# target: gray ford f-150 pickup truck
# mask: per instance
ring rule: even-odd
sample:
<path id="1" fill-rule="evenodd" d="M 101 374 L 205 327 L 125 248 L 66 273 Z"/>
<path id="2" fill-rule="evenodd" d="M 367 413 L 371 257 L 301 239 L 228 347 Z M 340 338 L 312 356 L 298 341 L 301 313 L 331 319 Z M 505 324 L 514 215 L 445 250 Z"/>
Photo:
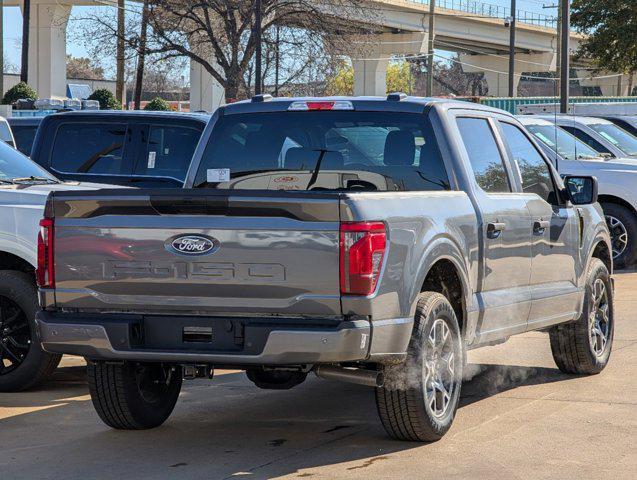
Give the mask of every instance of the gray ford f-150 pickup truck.
<path id="1" fill-rule="evenodd" d="M 613 337 L 612 255 L 608 229 L 597 201 L 597 181 L 591 177 L 569 177 L 562 181 L 533 140 L 513 116 L 501 111 L 467 103 L 414 98 L 394 93 L 386 98 L 274 99 L 264 96 L 218 109 L 204 133 L 182 191 L 55 192 L 49 197 L 40 240 L 40 299 L 43 309 L 37 316 L 40 339 L 46 351 L 86 356 L 90 391 L 97 412 L 108 425 L 122 429 L 150 428 L 162 424 L 172 412 L 184 378 L 211 376 L 215 367 L 242 368 L 258 387 L 284 389 L 300 384 L 309 374 L 374 386 L 381 422 L 393 438 L 435 442 L 450 428 L 458 405 L 466 350 L 499 342 L 530 329 L 548 332 L 555 361 L 563 372 L 595 375 L 608 363 Z"/>

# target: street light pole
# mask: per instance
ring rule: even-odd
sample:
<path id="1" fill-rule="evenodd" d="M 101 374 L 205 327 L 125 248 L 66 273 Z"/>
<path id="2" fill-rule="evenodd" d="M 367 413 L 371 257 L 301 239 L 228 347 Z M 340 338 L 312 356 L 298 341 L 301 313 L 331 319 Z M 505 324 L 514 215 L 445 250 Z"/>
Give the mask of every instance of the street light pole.
<path id="1" fill-rule="evenodd" d="M 256 42 L 255 63 L 255 95 L 258 95 L 262 93 L 262 4 L 261 0 L 256 0 L 255 5 L 255 38 Z"/>
<path id="2" fill-rule="evenodd" d="M 511 11 L 510 34 L 509 57 L 509 70 L 508 89 L 509 97 L 515 97 L 517 92 L 515 90 L 515 54 L 516 32 L 516 0 L 511 0 Z"/>
<path id="3" fill-rule="evenodd" d="M 568 113 L 570 86 L 570 56 L 569 52 L 570 48 L 570 0 L 560 0 L 561 18 L 561 59 L 560 71 L 561 75 L 560 82 L 560 112 L 564 114 Z"/>
<path id="4" fill-rule="evenodd" d="M 429 0 L 430 6 L 429 10 L 428 43 L 427 54 L 428 52 L 427 63 L 426 97 L 431 97 L 433 94 L 434 72 L 433 73 L 434 65 L 434 40 L 435 18 L 435 10 L 436 0 Z"/>
<path id="5" fill-rule="evenodd" d="M 29 37 L 30 15 L 30 6 L 31 8 L 30 0 L 24 0 L 23 5 L 23 21 L 22 36 L 21 68 L 20 81 L 27 83 L 28 81 L 28 71 L 29 49 Z"/>

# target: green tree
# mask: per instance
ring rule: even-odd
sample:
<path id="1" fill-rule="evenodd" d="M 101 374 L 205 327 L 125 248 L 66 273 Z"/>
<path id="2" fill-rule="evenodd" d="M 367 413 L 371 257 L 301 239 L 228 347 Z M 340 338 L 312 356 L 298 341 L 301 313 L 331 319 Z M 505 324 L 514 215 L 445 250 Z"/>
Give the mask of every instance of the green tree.
<path id="1" fill-rule="evenodd" d="M 149 111 L 172 111 L 172 109 L 168 102 L 161 98 L 157 97 L 152 100 L 145 105 L 144 110 Z"/>
<path id="2" fill-rule="evenodd" d="M 637 7 L 634 0 L 574 0 L 572 4 L 572 24 L 579 31 L 588 36 L 581 42 L 577 53 L 578 57 L 592 60 L 598 69 L 625 73 L 637 71 Z"/>
<path id="3" fill-rule="evenodd" d="M 35 100 L 38 98 L 36 91 L 32 88 L 25 82 L 20 82 L 6 92 L 2 100 L 2 104 L 7 105 L 12 104 L 18 100 L 22 99 Z"/>
<path id="4" fill-rule="evenodd" d="M 410 64 L 404 60 L 400 62 L 390 63 L 387 69 L 387 93 L 396 92 L 400 92 L 409 93 L 414 84 L 410 70 Z M 344 65 L 335 72 L 337 73 L 327 78 L 326 95 L 353 95 L 354 87 L 354 72 L 352 67 L 348 65 Z"/>
<path id="5" fill-rule="evenodd" d="M 94 91 L 88 98 L 90 100 L 95 100 L 99 101 L 100 105 L 100 109 L 105 110 L 121 110 L 121 106 L 115 98 L 112 92 L 108 89 L 102 88 Z"/>

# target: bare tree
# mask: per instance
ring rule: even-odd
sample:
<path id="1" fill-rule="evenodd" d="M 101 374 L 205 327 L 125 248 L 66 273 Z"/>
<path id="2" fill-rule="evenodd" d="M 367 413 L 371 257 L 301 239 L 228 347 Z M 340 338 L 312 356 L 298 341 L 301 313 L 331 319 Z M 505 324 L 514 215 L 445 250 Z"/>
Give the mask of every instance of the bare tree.
<path id="1" fill-rule="evenodd" d="M 144 0 L 143 7 L 138 48 L 137 47 L 138 55 L 136 76 L 134 98 L 135 110 L 139 110 L 140 108 L 143 83 L 143 79 L 147 46 L 147 38 L 149 15 L 149 0 Z"/>
<path id="2" fill-rule="evenodd" d="M 118 0 L 117 23 L 116 72 L 116 98 L 118 102 L 122 102 L 124 93 L 125 85 L 124 83 L 125 79 L 125 37 L 126 31 L 125 0 Z"/>
<path id="3" fill-rule="evenodd" d="M 246 78 L 246 73 L 254 70 L 254 57 L 256 46 L 256 36 L 253 26 L 255 18 L 255 1 L 219 0 L 153 0 L 150 6 L 149 22 L 153 32 L 153 43 L 147 48 L 151 52 L 173 56 L 184 56 L 200 64 L 225 90 L 227 102 L 234 100 L 253 82 Z M 262 0 L 263 20 L 262 27 L 266 44 L 272 40 L 277 26 L 285 27 L 290 37 L 296 36 L 296 43 L 320 45 L 319 52 L 329 50 L 352 51 L 352 36 L 369 33 L 368 20 L 375 12 L 365 0 L 332 0 L 328 4 L 309 0 Z M 264 77 L 266 81 L 271 74 L 274 56 L 265 53 Z"/>

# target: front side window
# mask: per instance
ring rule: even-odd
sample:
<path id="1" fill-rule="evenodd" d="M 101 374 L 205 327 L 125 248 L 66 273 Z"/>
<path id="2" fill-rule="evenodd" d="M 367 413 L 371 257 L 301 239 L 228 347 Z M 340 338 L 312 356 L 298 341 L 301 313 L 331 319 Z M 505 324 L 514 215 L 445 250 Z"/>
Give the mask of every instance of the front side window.
<path id="1" fill-rule="evenodd" d="M 140 175 L 172 178 L 183 181 L 200 138 L 202 132 L 197 129 L 183 126 L 171 126 L 151 125 L 148 132 L 145 155 L 137 161 L 134 174 Z"/>
<path id="2" fill-rule="evenodd" d="M 593 138 L 587 133 L 580 129 L 576 127 L 568 126 L 560 126 L 562 128 L 574 136 L 579 139 L 593 149 L 600 153 L 612 156 L 612 153 L 604 145 Z"/>
<path id="3" fill-rule="evenodd" d="M 57 131 L 52 152 L 51 163 L 52 168 L 62 173 L 130 175 L 130 168 L 124 164 L 124 154 L 127 135 L 127 124 L 107 124 L 67 123 L 61 125 Z"/>
<path id="4" fill-rule="evenodd" d="M 195 188 L 289 190 L 343 190 L 398 191 L 449 190 L 450 182 L 431 126 L 424 115 L 386 112 L 326 111 L 231 114 L 221 117 L 215 125 L 197 172 L 194 184 Z"/>
<path id="5" fill-rule="evenodd" d="M 488 120 L 480 118 L 459 117 L 457 123 L 461 137 L 468 155 L 477 183 L 485 192 L 496 193 L 511 192 L 508 175 L 498 146 Z"/>
<path id="6" fill-rule="evenodd" d="M 521 177 L 523 190 L 526 193 L 535 193 L 541 198 L 549 203 L 555 203 L 556 197 L 552 176 L 548 165 L 535 147 L 522 131 L 521 129 L 514 125 L 504 122 L 500 122 L 504 138 L 519 169 Z"/>

